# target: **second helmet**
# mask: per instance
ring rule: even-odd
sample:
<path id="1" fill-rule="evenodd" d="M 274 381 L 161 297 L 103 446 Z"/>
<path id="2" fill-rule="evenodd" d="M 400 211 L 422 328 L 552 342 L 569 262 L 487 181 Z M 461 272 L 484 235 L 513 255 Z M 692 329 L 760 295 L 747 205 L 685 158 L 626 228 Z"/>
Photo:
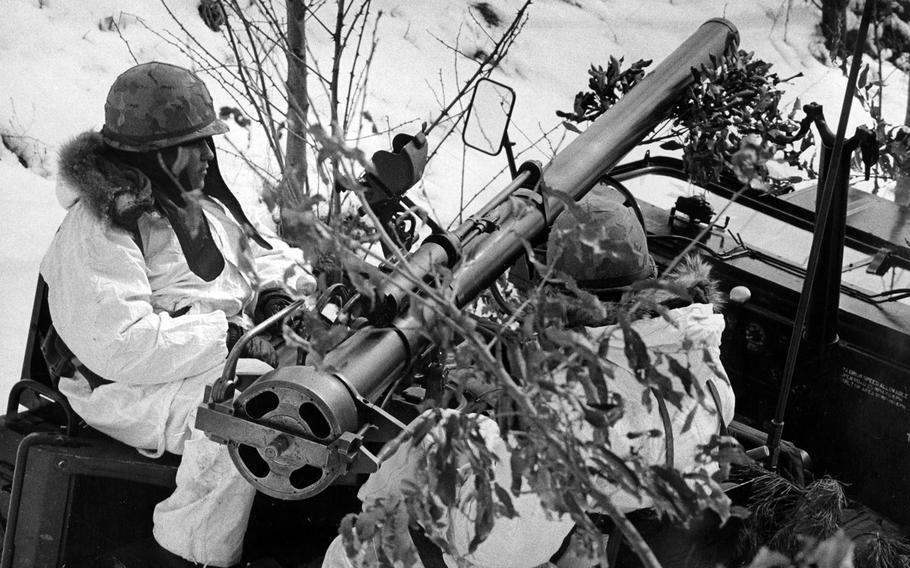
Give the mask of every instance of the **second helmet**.
<path id="1" fill-rule="evenodd" d="M 655 266 L 649 254 L 645 232 L 633 210 L 609 196 L 611 190 L 596 185 L 577 203 L 583 213 L 577 218 L 568 210 L 562 212 L 553 223 L 547 243 L 547 262 L 560 271 L 574 278 L 581 288 L 594 292 L 610 290 L 627 286 L 637 281 L 655 276 Z"/>

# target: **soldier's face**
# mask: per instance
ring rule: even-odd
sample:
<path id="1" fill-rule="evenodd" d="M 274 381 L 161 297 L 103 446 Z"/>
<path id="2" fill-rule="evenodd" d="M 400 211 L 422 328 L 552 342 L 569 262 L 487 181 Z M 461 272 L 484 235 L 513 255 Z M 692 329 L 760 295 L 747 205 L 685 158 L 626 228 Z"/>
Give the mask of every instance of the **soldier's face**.
<path id="1" fill-rule="evenodd" d="M 214 156 L 205 139 L 199 139 L 177 146 L 177 155 L 170 170 L 178 180 L 185 181 L 190 186 L 181 188 L 185 191 L 202 190 L 208 169 L 208 165 Z"/>

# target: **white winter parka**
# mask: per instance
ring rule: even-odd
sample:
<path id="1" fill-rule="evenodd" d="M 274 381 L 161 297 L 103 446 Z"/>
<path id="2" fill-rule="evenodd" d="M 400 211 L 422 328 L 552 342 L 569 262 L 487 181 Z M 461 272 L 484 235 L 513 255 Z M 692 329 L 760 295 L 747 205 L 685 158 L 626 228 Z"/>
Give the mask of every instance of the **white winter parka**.
<path id="1" fill-rule="evenodd" d="M 291 248 L 275 237 L 268 239 L 274 248 L 269 252 L 245 238 L 238 224 L 218 201 L 207 199 L 202 204 L 214 237 L 226 261 L 224 271 L 211 282 L 206 282 L 190 271 L 170 222 L 155 210 L 144 213 L 138 220 L 139 242 L 128 231 L 114 225 L 86 194 L 99 191 L 81 184 L 104 181 L 85 177 L 62 180 L 74 194 L 63 203 L 69 210 L 42 263 L 41 272 L 49 288 L 49 302 L 53 323 L 61 337 L 86 367 L 108 380 L 136 384 L 164 383 L 185 378 L 220 365 L 226 357 L 225 337 L 229 321 L 247 324 L 259 291 L 290 285 L 292 294 L 312 293 L 315 283 L 299 249 Z M 71 159 L 87 159 L 81 152 Z"/>
<path id="2" fill-rule="evenodd" d="M 668 318 L 638 319 L 631 324 L 653 356 L 663 355 L 656 369 L 672 377 L 665 359 L 672 358 L 689 370 L 703 392 L 707 392 L 707 381 L 712 381 L 717 389 L 719 406 L 708 396 L 701 402 L 693 396 L 684 396 L 680 408 L 671 406 L 669 410 L 675 455 L 674 466 L 682 472 L 716 472 L 717 464 L 698 461 L 699 445 L 707 443 L 718 431 L 720 422 L 728 425 L 734 415 L 735 397 L 719 359 L 724 317 L 713 312 L 712 305 L 694 304 L 669 311 Z M 511 497 L 520 515 L 512 519 L 498 518 L 488 538 L 473 551 L 468 550 L 474 534 L 473 512 L 473 477 L 458 489 L 458 506 L 447 509 L 448 533 L 432 535 L 448 540 L 460 557 L 461 563 L 448 555 L 442 556 L 448 566 L 471 566 L 479 568 L 531 568 L 544 565 L 557 550 L 574 523 L 566 516 L 560 517 L 547 512 L 533 492 Z M 666 434 L 656 403 L 649 409 L 642 404 L 642 384 L 634 377 L 618 325 L 587 329 L 586 336 L 593 342 L 610 336 L 609 350 L 605 358 L 614 372 L 608 388 L 624 397 L 624 417 L 609 431 L 610 447 L 623 460 L 637 454 L 649 466 L 666 463 Z M 432 437 L 427 435 L 423 444 L 404 443 L 368 480 L 358 494 L 366 506 L 376 501 L 401 499 L 406 482 L 421 484 L 420 467 L 429 467 L 427 445 L 434 439 L 444 439 L 444 428 L 437 426 Z M 494 421 L 481 417 L 483 436 L 489 448 L 500 458 L 495 467 L 496 480 L 505 488 L 511 484 L 511 454 Z M 599 489 L 624 513 L 652 506 L 647 496 L 632 493 L 617 485 L 604 482 Z M 355 565 L 349 561 L 339 537 L 329 546 L 322 568 L 351 568 Z M 578 412 L 567 405 L 564 411 L 573 423 L 573 430 L 581 441 L 592 440 L 593 429 Z M 653 430 L 662 432 L 661 437 L 629 435 Z M 684 391 L 681 380 L 673 376 L 673 390 Z M 377 551 L 368 545 L 362 553 L 368 559 Z M 687 428 L 686 423 L 691 412 L 692 416 Z"/>
<path id="3" fill-rule="evenodd" d="M 93 389 L 79 377 L 61 379 L 60 387 L 77 412 L 92 426 L 124 442 L 159 456 L 163 451 L 180 453 L 205 387 L 219 376 L 227 354 L 225 340 L 229 321 L 247 328 L 259 291 L 286 286 L 293 296 L 311 293 L 316 285 L 300 250 L 289 246 L 265 231 L 272 248 L 271 252 L 246 239 L 237 221 L 214 199 L 203 200 L 203 208 L 214 238 L 226 261 L 223 272 L 209 283 L 191 272 L 170 223 L 164 216 L 151 209 L 139 216 L 137 236 L 111 221 L 108 206 L 122 188 L 115 185 L 98 165 L 99 137 L 88 134 L 76 139 L 61 151 L 61 172 L 57 195 L 68 211 L 43 260 L 40 271 L 48 286 L 48 304 L 55 329 L 83 366 L 113 383 Z"/>

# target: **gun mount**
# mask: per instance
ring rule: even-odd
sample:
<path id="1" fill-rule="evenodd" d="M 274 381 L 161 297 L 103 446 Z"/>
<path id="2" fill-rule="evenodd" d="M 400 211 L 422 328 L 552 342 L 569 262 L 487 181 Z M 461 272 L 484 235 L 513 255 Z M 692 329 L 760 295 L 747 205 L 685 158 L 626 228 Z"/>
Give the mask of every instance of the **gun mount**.
<path id="1" fill-rule="evenodd" d="M 422 330 L 426 323 L 406 314 L 406 298 L 416 290 L 412 282 L 431 276 L 442 267 L 452 271 L 449 293 L 459 309 L 470 303 L 525 252 L 525 243 L 539 238 L 565 206 L 564 199 L 578 200 L 664 119 L 693 78 L 690 69 L 711 65 L 740 40 L 736 28 L 724 19 L 709 19 L 630 92 L 540 170 L 528 164 L 521 167 L 510 184 L 452 233 L 434 233 L 408 257 L 409 275 L 393 270 L 379 289 L 380 302 L 371 302 L 366 314 L 372 324 L 359 329 L 325 357 L 321 370 L 299 366 L 284 367 L 267 373 L 235 398 L 234 365 L 227 364 L 223 375 L 208 392 L 204 406 L 199 407 L 196 426 L 216 440 L 228 445 L 237 468 L 261 492 L 284 499 L 304 499 L 316 495 L 345 474 L 375 470 L 381 458 L 367 450 L 364 441 L 390 439 L 405 423 L 378 404 L 384 395 L 432 345 Z M 510 200 L 521 200 L 518 207 Z"/>

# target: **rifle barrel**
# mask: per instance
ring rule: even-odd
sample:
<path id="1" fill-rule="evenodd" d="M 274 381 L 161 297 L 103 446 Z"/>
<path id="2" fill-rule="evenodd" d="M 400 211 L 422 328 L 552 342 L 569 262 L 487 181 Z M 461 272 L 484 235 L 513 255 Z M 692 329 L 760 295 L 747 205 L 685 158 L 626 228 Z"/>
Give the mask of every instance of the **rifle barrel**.
<path id="1" fill-rule="evenodd" d="M 471 302 L 522 254 L 526 243 L 540 236 L 566 205 L 551 192 L 564 193 L 576 201 L 586 194 L 599 177 L 610 170 L 666 117 L 684 91 L 694 80 L 691 68 L 714 67 L 728 48 L 738 46 L 739 36 L 736 26 L 724 19 L 716 18 L 707 21 L 637 85 L 556 156 L 544 169 L 542 179 L 544 205 L 519 208 L 497 196 L 498 205 L 489 204 L 481 209 L 486 218 L 503 219 L 500 227 L 491 233 L 471 236 L 465 246 L 464 260 L 456 268 L 451 283 L 456 305 L 462 307 Z M 425 324 L 412 315 L 402 315 L 394 321 L 391 328 L 368 327 L 360 330 L 325 357 L 327 361 L 364 396 L 372 398 L 397 379 L 398 373 L 409 366 L 412 357 L 425 349 L 429 343 L 424 330 Z M 427 264 L 441 263 L 444 255 L 437 244 L 431 243 L 432 251 L 423 254 L 419 248 L 414 255 L 422 261 L 420 272 L 429 272 Z M 469 219 L 458 232 L 463 239 L 462 229 L 471 225 Z M 511 217 L 516 210 L 522 212 L 516 217 Z"/>
<path id="2" fill-rule="evenodd" d="M 564 193 L 576 201 L 587 193 L 599 177 L 607 173 L 666 117 L 684 91 L 695 80 L 690 69 L 714 66 L 723 56 L 728 47 L 738 45 L 739 35 L 735 26 L 727 20 L 716 18 L 706 22 L 636 86 L 552 159 L 544 170 L 541 184 L 546 202 L 543 208 L 526 208 L 525 214 L 508 222 L 490 238 L 484 240 L 477 250 L 466 249 L 466 256 L 471 260 L 462 265 L 453 276 L 457 305 L 462 306 L 471 301 L 522 254 L 526 242 L 535 241 L 566 205 L 551 192 Z"/>
<path id="3" fill-rule="evenodd" d="M 376 403 L 433 345 L 427 326 L 439 325 L 445 315 L 432 313 L 431 304 L 406 306 L 405 300 L 419 291 L 421 281 L 431 280 L 444 267 L 455 267 L 448 289 L 436 291 L 455 301 L 439 307 L 446 310 L 463 308 L 519 258 L 527 242 L 537 240 L 565 206 L 564 199 L 578 200 L 630 150 L 661 122 L 693 79 L 691 68 L 714 65 L 739 38 L 735 26 L 716 18 L 705 23 L 648 76 L 553 159 L 541 174 L 540 194 L 523 187 L 528 174 L 521 174 L 452 234 L 434 234 L 423 241 L 406 266 L 384 284 L 383 323 L 358 329 L 354 334 L 325 354 L 323 370 L 302 366 L 285 366 L 265 374 L 234 398 L 234 359 L 229 361 L 222 376 L 207 394 L 205 404 L 198 409 L 196 426 L 217 441 L 227 444 L 232 459 L 246 479 L 263 493 L 285 499 L 303 499 L 316 495 L 347 471 L 369 471 L 377 466 L 377 459 L 360 446 L 368 423 L 387 434 L 404 426 Z"/>

